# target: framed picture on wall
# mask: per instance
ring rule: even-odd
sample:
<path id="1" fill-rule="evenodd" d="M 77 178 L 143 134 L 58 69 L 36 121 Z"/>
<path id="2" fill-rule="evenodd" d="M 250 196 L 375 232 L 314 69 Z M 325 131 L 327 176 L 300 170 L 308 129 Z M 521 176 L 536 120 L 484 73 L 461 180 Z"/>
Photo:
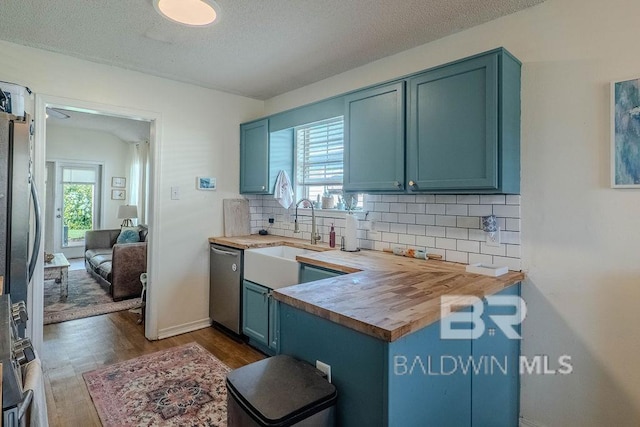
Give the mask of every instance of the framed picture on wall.
<path id="1" fill-rule="evenodd" d="M 211 191 L 216 190 L 216 178 L 214 177 L 207 177 L 203 176 L 201 177 L 196 177 L 196 181 L 197 189 L 200 190 L 207 190 Z"/>
<path id="2" fill-rule="evenodd" d="M 616 188 L 640 188 L 640 78 L 611 82 L 611 187 Z"/>
<path id="3" fill-rule="evenodd" d="M 112 181 L 111 185 L 112 187 L 123 188 L 126 186 L 126 178 L 124 177 L 112 177 Z"/>
<path id="4" fill-rule="evenodd" d="M 112 189 L 111 192 L 111 199 L 114 200 L 125 200 L 126 196 L 126 190 L 116 189 Z"/>

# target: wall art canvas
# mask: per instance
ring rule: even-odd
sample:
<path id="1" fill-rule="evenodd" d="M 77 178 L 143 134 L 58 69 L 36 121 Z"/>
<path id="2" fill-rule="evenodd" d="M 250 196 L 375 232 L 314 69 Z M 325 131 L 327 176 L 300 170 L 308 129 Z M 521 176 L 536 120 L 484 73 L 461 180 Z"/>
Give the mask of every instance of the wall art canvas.
<path id="1" fill-rule="evenodd" d="M 204 177 L 196 177 L 196 181 L 197 189 L 200 190 L 210 190 L 208 191 L 216 190 L 216 178 L 214 177 L 206 177 L 202 176 Z"/>
<path id="2" fill-rule="evenodd" d="M 611 87 L 612 106 L 611 117 L 612 136 L 611 147 L 611 170 L 612 188 L 640 188 L 640 78 L 636 79 L 612 82 Z"/>

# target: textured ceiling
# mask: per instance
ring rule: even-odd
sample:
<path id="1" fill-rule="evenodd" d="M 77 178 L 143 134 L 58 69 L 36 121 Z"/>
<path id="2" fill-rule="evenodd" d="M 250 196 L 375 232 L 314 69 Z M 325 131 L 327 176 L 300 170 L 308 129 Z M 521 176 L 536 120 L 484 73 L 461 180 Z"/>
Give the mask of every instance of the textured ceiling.
<path id="1" fill-rule="evenodd" d="M 110 133 L 117 137 L 121 140 L 127 142 L 137 142 L 150 139 L 150 126 L 149 122 L 110 116 L 73 111 L 60 108 L 55 109 L 71 116 L 67 119 L 57 119 L 52 115 L 47 118 L 47 126 L 60 127 L 65 127 L 81 129 L 85 129 Z"/>
<path id="2" fill-rule="evenodd" d="M 208 87 L 260 99 L 266 99 L 312 83 L 370 62 L 543 2 L 541 0 L 216 0 L 221 7 L 220 20 L 215 25 L 204 28 L 189 28 L 170 22 L 156 13 L 151 0 L 0 0 L 0 39 Z"/>

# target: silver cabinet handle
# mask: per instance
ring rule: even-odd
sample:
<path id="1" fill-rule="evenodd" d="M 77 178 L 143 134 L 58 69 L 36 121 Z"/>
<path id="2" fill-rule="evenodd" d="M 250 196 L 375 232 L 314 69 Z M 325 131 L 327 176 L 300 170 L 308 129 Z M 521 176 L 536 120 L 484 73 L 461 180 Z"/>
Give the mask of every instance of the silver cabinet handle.
<path id="1" fill-rule="evenodd" d="M 217 254 L 222 255 L 234 256 L 234 257 L 238 256 L 239 253 L 235 252 L 231 252 L 219 250 L 215 248 L 211 247 L 211 251 L 212 251 Z"/>
<path id="2" fill-rule="evenodd" d="M 417 185 L 413 180 L 410 180 L 408 184 L 409 184 L 409 186 L 414 188 L 418 186 Z"/>
<path id="3" fill-rule="evenodd" d="M 394 181 L 394 186 L 398 188 L 401 188 L 402 186 L 402 184 L 398 181 Z"/>
<path id="4" fill-rule="evenodd" d="M 266 188 L 265 186 L 262 186 L 261 189 L 262 190 L 264 191 Z"/>

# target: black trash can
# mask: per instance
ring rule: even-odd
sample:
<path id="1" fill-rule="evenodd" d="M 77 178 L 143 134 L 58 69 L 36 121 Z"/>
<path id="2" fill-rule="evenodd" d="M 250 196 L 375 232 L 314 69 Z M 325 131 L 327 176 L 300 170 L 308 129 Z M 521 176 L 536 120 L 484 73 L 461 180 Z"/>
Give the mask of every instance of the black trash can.
<path id="1" fill-rule="evenodd" d="M 335 387 L 324 378 L 321 372 L 308 364 L 285 355 L 280 355 L 256 362 L 230 372 L 227 376 L 227 419 L 229 427 L 265 427 L 278 426 L 321 427 L 335 425 L 335 406 L 337 395 Z"/>

